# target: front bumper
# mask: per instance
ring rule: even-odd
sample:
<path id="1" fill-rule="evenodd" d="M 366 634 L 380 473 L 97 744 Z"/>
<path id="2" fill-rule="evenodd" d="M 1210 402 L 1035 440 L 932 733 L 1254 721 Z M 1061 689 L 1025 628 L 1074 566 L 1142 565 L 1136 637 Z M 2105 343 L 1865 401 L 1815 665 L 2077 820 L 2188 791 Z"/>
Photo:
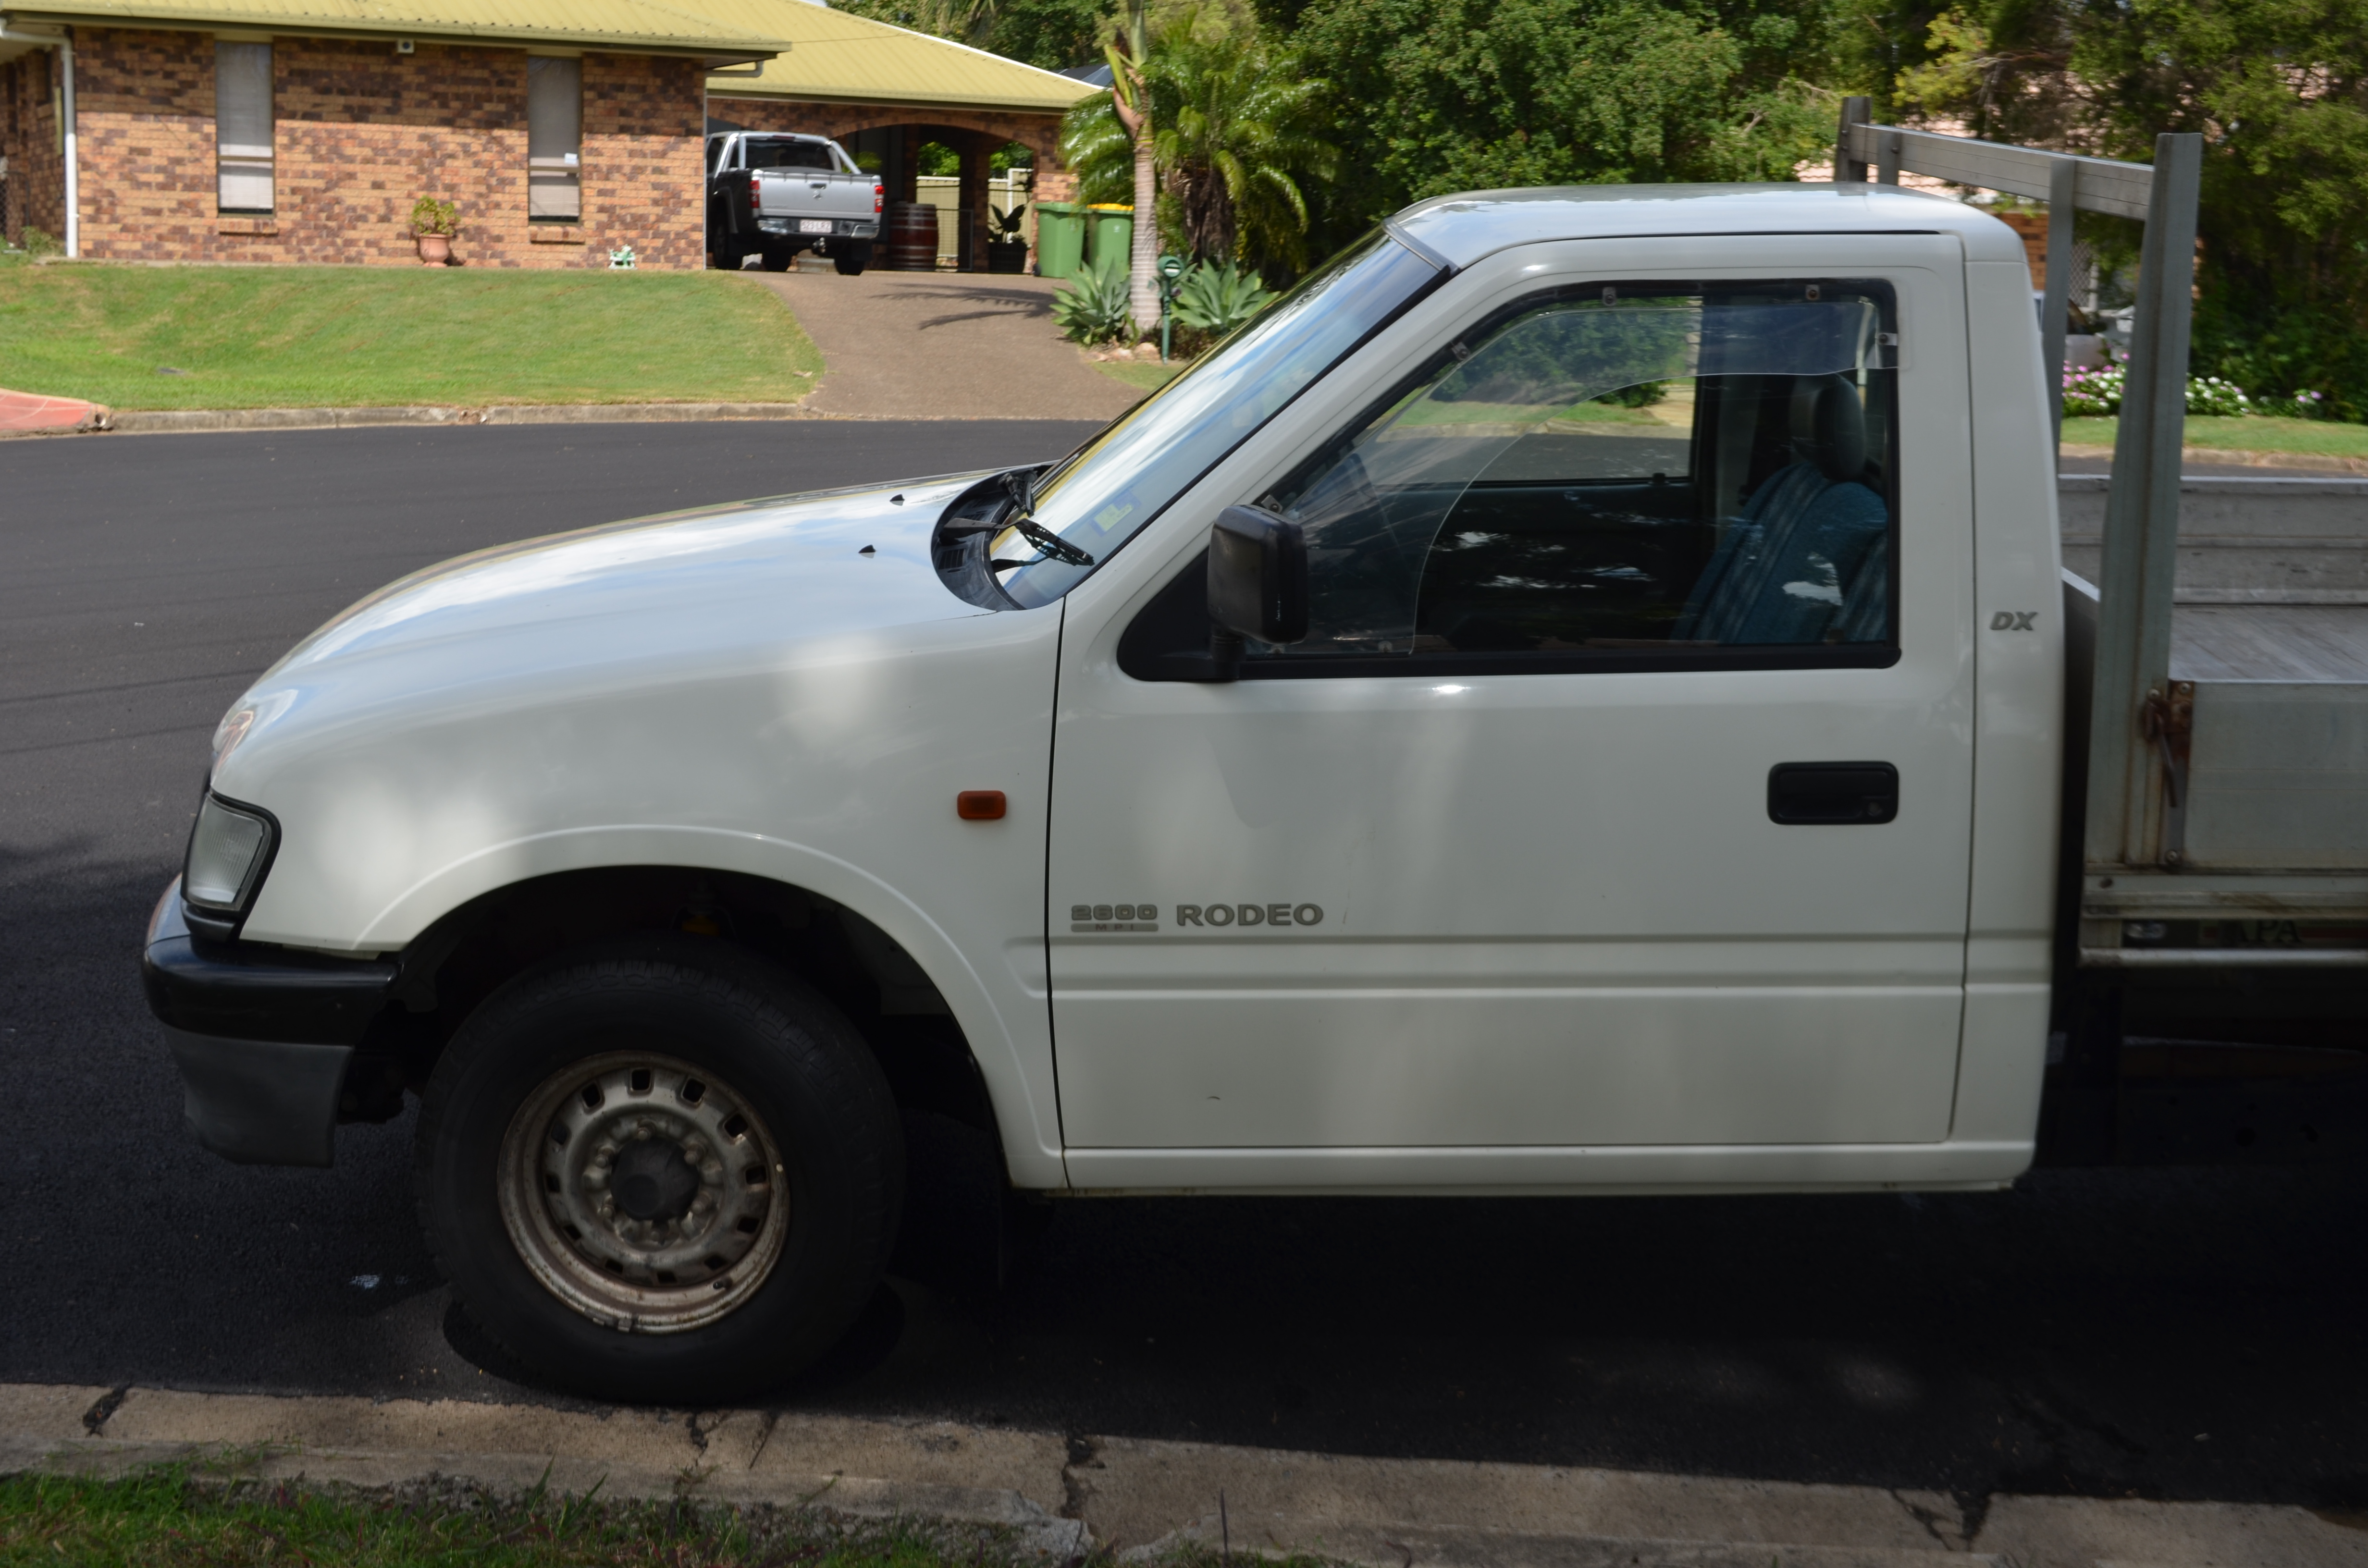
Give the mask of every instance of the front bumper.
<path id="1" fill-rule="evenodd" d="M 152 914 L 142 960 L 143 986 L 152 1011 L 164 1025 L 185 1085 L 185 1121 L 203 1147 L 236 1163 L 330 1166 L 340 1099 L 356 1047 L 383 1010 L 400 972 L 395 963 L 376 960 L 347 960 L 193 937 L 184 918 L 177 878 Z"/>

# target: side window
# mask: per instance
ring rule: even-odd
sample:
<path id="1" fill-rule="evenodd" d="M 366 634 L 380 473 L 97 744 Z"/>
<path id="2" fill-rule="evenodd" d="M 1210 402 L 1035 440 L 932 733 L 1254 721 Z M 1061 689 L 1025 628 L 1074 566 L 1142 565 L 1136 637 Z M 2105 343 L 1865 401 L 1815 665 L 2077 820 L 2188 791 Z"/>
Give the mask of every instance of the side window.
<path id="1" fill-rule="evenodd" d="M 1269 675 L 1335 663 L 1374 671 L 1405 656 L 1486 656 L 1544 668 L 1632 665 L 1655 653 L 1682 664 L 1751 649 L 1786 663 L 1858 662 L 1894 644 L 1894 319 L 1888 287 L 1872 282 L 1804 280 L 1741 285 L 1595 285 L 1534 297 L 1467 335 L 1325 447 L 1259 503 L 1303 524 L 1310 551 L 1311 632 L 1302 643 L 1250 649 Z"/>
<path id="2" fill-rule="evenodd" d="M 218 209 L 224 212 L 270 212 L 274 207 L 274 124 L 272 47 L 269 43 L 216 42 L 215 104 L 218 171 Z"/>
<path id="3" fill-rule="evenodd" d="M 575 223 L 581 216 L 580 157 L 582 112 L 581 60 L 534 56 L 528 60 L 529 163 L 529 220 Z"/>

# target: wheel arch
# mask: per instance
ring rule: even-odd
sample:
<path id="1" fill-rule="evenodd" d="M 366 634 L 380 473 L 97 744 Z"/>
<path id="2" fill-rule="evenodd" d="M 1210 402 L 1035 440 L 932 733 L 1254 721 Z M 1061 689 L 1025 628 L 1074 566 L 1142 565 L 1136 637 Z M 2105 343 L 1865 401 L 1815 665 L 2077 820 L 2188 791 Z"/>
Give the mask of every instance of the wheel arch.
<path id="1" fill-rule="evenodd" d="M 782 966 L 837 1003 L 872 1045 L 903 1107 L 945 1114 L 995 1137 L 1015 1186 L 1042 1188 L 1064 1186 L 1052 1085 L 1031 1073 L 993 994 L 964 953 L 917 903 L 877 878 L 835 857 L 750 835 L 698 829 L 629 828 L 547 835 L 475 855 L 421 881 L 370 921 L 358 947 L 402 955 L 395 1033 L 407 1074 L 417 1077 L 468 1014 L 506 980 L 543 959 L 591 941 L 644 931 L 685 931 L 734 943 Z"/>

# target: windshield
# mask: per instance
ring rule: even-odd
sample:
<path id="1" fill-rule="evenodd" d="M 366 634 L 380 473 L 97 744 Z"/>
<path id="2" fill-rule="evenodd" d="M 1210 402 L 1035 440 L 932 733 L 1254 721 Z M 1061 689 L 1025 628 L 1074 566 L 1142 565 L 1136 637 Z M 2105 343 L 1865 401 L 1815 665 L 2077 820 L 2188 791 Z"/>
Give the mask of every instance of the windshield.
<path id="1" fill-rule="evenodd" d="M 1001 578 L 1002 591 L 1022 608 L 1057 600 L 1156 517 L 1168 504 L 1326 370 L 1409 305 L 1442 276 L 1432 266 L 1377 230 L 1272 303 L 1223 345 L 1120 419 L 1037 483 L 1033 522 L 1070 548 L 1058 553 L 1030 542 L 1008 514 L 990 554 L 1027 562 Z"/>

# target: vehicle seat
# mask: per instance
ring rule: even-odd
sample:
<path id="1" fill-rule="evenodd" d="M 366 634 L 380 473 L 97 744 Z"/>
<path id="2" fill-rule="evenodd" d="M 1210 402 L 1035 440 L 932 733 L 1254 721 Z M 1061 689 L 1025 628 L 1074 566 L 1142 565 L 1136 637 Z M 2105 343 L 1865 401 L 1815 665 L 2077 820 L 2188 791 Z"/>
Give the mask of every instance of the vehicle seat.
<path id="1" fill-rule="evenodd" d="M 1672 640 L 1747 645 L 1797 644 L 1838 641 L 1881 641 L 1887 631 L 1887 510 L 1882 497 L 1865 484 L 1866 440 L 1862 406 L 1856 387 L 1843 375 L 1797 378 L 1789 410 L 1794 460 L 1764 482 L 1725 532 L 1673 630 Z"/>

